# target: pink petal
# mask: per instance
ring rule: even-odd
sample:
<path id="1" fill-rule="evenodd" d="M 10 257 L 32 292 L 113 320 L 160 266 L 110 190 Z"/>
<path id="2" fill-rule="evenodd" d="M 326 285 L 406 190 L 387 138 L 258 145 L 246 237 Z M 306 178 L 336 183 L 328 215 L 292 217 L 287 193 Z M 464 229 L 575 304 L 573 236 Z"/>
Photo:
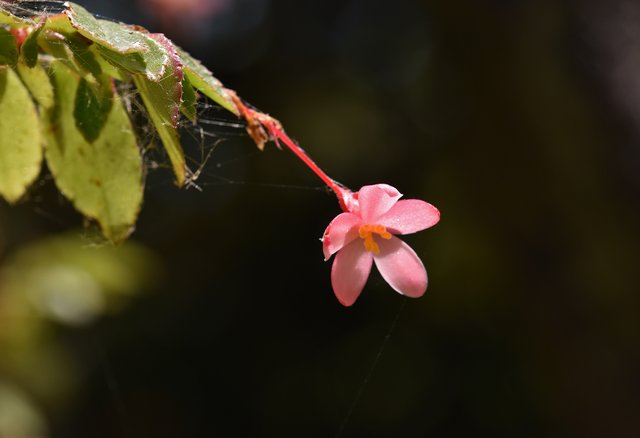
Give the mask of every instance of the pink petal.
<path id="1" fill-rule="evenodd" d="M 359 216 L 359 210 L 358 192 L 354 193 L 344 187 L 338 186 L 338 190 L 337 195 L 339 199 L 347 211 Z"/>
<path id="2" fill-rule="evenodd" d="M 380 249 L 380 253 L 374 256 L 374 260 L 378 269 L 385 280 L 392 288 L 401 294 L 415 298 L 422 296 L 425 292 L 427 287 L 427 274 L 424 265 L 416 254 L 406 243 L 394 236 L 390 240 L 376 239 Z"/>
<path id="3" fill-rule="evenodd" d="M 337 253 L 332 268 L 331 279 L 334 292 L 340 303 L 346 306 L 351 306 L 356 300 L 360 294 L 365 284 L 370 272 L 372 264 L 372 253 L 366 251 L 363 244 L 358 240 L 352 242 Z"/>
<path id="4" fill-rule="evenodd" d="M 379 219 L 377 223 L 386 227 L 389 232 L 396 234 L 407 234 L 420 231 L 430 227 L 438 223 L 440 216 L 438 209 L 424 201 L 411 199 L 409 200 L 400 200 L 385 214 Z"/>
<path id="5" fill-rule="evenodd" d="M 394 187 L 384 184 L 376 184 L 362 187 L 358 193 L 358 197 L 360 209 L 360 215 L 365 223 L 376 223 L 377 219 L 389 211 L 402 195 Z"/>
<path id="6" fill-rule="evenodd" d="M 328 260 L 333 254 L 358 237 L 358 227 L 361 223 L 361 219 L 357 216 L 351 213 L 342 213 L 333 219 L 324 232 L 322 240 L 323 244 L 323 249 L 325 260 Z"/>

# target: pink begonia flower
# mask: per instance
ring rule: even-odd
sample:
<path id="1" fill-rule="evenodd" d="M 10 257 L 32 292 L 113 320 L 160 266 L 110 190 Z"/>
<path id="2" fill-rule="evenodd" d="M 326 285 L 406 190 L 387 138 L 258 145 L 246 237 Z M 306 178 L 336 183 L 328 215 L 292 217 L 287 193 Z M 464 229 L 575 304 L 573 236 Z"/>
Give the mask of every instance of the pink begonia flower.
<path id="1" fill-rule="evenodd" d="M 261 151 L 267 141 L 274 140 L 278 146 L 282 142 L 334 192 L 343 211 L 329 224 L 322 238 L 325 261 L 336 253 L 331 275 L 333 289 L 339 301 L 346 306 L 351 306 L 360 294 L 369 275 L 373 261 L 388 284 L 399 293 L 411 297 L 420 297 L 425 293 L 427 286 L 427 273 L 420 259 L 410 247 L 393 234 L 408 234 L 423 230 L 436 224 L 440 218 L 440 213 L 435 207 L 421 200 L 398 200 L 402 195 L 394 187 L 384 184 L 371 185 L 362 187 L 359 192 L 354 193 L 331 178 L 286 134 L 277 119 L 246 106 L 232 90 L 225 90 L 236 105 L 239 115 L 247 121 L 246 130 Z"/>
<path id="2" fill-rule="evenodd" d="M 411 297 L 420 297 L 425 293 L 428 283 L 426 270 L 421 260 L 409 246 L 394 235 L 408 234 L 423 230 L 436 224 L 440 218 L 439 210 L 427 202 L 419 200 L 398 200 L 402 195 L 394 187 L 384 184 L 377 184 L 363 187 L 344 203 L 348 211 L 340 214 L 329 224 L 322 238 L 325 261 L 337 252 L 332 266 L 331 279 L 334 293 L 342 305 L 351 306 L 356 300 L 363 289 L 374 261 L 383 278 L 396 292 Z"/>

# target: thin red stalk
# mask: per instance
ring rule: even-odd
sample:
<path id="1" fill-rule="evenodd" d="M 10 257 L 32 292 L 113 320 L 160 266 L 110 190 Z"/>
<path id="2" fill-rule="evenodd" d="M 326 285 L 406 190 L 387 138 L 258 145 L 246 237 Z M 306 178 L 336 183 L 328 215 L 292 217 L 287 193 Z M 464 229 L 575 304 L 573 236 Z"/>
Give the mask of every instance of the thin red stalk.
<path id="1" fill-rule="evenodd" d="M 320 168 L 290 137 L 280 129 L 274 127 L 270 129 L 272 135 L 279 140 L 280 140 L 320 178 L 326 185 L 338 195 L 340 196 L 344 193 L 344 189 L 341 187 Z"/>
<path id="2" fill-rule="evenodd" d="M 350 194 L 349 190 L 342 187 L 338 184 L 330 177 L 307 155 L 305 151 L 301 148 L 281 129 L 273 124 L 269 124 L 267 127 L 271 134 L 276 140 L 280 140 L 308 167 L 334 192 L 338 199 L 341 208 L 345 211 L 349 210 L 346 204 L 347 200 L 346 197 Z"/>
<path id="3" fill-rule="evenodd" d="M 267 115 L 249 108 L 236 96 L 232 94 L 232 97 L 241 114 L 248 122 L 247 130 L 260 149 L 264 148 L 264 143 L 270 139 L 277 141 L 281 141 L 308 167 L 335 193 L 341 207 L 344 211 L 348 211 L 347 202 L 351 194 L 350 190 L 342 187 L 326 174 L 284 131 L 281 127 L 278 121 Z M 264 130 L 268 131 L 268 137 Z"/>

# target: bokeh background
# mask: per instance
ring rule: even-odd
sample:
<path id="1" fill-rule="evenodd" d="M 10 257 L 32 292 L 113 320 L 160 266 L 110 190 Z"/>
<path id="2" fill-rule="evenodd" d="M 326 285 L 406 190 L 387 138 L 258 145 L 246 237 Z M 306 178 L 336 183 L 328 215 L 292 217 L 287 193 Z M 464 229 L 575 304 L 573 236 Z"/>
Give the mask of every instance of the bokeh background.
<path id="1" fill-rule="evenodd" d="M 149 149 L 145 204 L 130 243 L 115 249 L 105 245 L 57 193 L 47 173 L 25 201 L 12 208 L 0 202 L 0 437 L 9 438 L 258 436 L 423 437 L 503 436 L 508 437 L 632 437 L 640 435 L 640 286 L 640 4 L 632 0 L 456 0 L 450 1 L 116 0 L 78 2 L 96 13 L 163 32 L 209 66 L 224 83 L 260 109 L 273 114 L 331 176 L 354 189 L 369 183 L 390 182 L 408 197 L 428 200 L 443 212 L 440 225 L 406 239 L 422 257 L 431 278 L 426 296 L 408 301 L 393 292 L 376 272 L 353 308 L 342 308 L 333 296 L 318 237 L 338 211 L 337 202 L 293 155 L 270 146 L 260 154 L 233 119 L 214 108 L 204 108 L 200 126 L 184 128 L 194 169 L 204 162 L 197 189 L 177 190 L 161 155 Z"/>

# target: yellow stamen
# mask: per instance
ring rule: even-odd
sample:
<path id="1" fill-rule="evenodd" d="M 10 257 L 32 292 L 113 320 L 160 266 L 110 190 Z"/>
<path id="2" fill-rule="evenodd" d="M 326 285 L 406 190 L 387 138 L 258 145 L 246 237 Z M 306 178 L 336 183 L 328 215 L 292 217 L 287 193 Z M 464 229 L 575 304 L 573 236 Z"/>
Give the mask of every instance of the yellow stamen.
<path id="1" fill-rule="evenodd" d="M 359 236 L 364 240 L 364 244 L 366 251 L 372 252 L 375 254 L 379 254 L 380 250 L 378 244 L 374 240 L 373 234 L 377 234 L 382 238 L 387 240 L 391 239 L 392 235 L 388 232 L 384 226 L 378 225 L 365 224 L 360 226 L 359 231 Z"/>

